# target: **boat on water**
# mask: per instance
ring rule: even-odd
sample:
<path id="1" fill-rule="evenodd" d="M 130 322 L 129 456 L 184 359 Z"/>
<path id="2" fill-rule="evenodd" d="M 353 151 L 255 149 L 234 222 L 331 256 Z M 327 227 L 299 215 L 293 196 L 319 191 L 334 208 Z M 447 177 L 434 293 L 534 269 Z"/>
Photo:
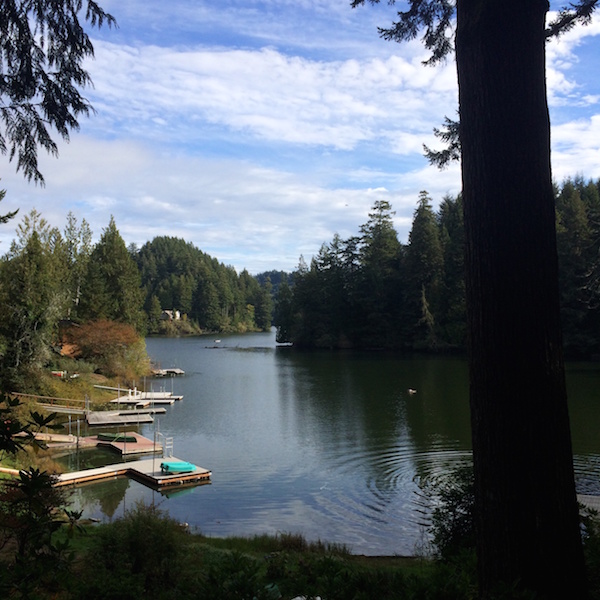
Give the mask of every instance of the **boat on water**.
<path id="1" fill-rule="evenodd" d="M 160 464 L 161 473 L 166 474 L 177 474 L 191 472 L 195 471 L 198 468 L 193 464 L 188 462 L 182 461 L 165 461 Z"/>
<path id="2" fill-rule="evenodd" d="M 151 370 L 152 376 L 157 377 L 166 377 L 181 376 L 185 375 L 185 371 L 182 369 L 174 367 L 170 368 L 162 369 L 160 368 Z"/>

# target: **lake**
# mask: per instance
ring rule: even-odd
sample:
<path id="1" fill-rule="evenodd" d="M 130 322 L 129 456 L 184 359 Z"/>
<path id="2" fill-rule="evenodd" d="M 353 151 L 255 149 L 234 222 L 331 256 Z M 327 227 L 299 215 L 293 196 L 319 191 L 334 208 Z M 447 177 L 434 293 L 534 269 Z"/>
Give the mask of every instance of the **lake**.
<path id="1" fill-rule="evenodd" d="M 184 338 L 148 338 L 147 347 L 150 357 L 163 368 L 178 367 L 187 373 L 182 378 L 146 380 L 146 389 L 165 389 L 184 396 L 152 425 L 141 426 L 140 432 L 152 439 L 155 430 L 174 439 L 174 456 L 212 470 L 211 483 L 164 494 L 127 479 L 96 483 L 75 489 L 75 500 L 88 516 L 110 521 L 139 502 L 153 503 L 205 535 L 218 536 L 285 532 L 302 533 L 306 538 L 347 544 L 354 553 L 411 555 L 422 545 L 428 505 L 423 488 L 448 474 L 454 468 L 470 461 L 467 367 L 465 359 L 454 357 L 402 356 L 381 352 L 299 352 L 286 347 L 276 347 L 274 333 L 255 334 Z M 578 492 L 600 493 L 600 364 L 576 363 L 567 368 Z M 105 459 L 96 452 L 71 458 L 71 467 Z"/>

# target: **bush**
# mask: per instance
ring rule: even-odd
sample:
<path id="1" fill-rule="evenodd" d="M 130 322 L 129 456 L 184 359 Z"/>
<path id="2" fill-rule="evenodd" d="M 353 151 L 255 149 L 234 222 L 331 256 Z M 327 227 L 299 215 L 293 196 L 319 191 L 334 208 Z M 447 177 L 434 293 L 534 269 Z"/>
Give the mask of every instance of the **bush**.
<path id="1" fill-rule="evenodd" d="M 70 535 L 76 527 L 80 514 L 64 508 L 66 497 L 62 490 L 53 486 L 54 480 L 50 474 L 32 468 L 26 471 L 21 471 L 18 479 L 0 484 L 0 547 L 7 549 L 0 564 L 0 590 L 12 598 L 43 598 L 56 597 L 70 587 L 71 565 L 73 555 L 70 549 Z M 66 535 L 57 535 L 68 524 Z"/>
<path id="2" fill-rule="evenodd" d="M 80 592 L 81 597 L 113 599 L 120 598 L 169 598 L 169 591 L 175 591 L 182 576 L 186 557 L 187 534 L 178 523 L 153 506 L 147 506 L 139 503 L 120 520 L 113 524 L 100 526 L 86 560 L 87 565 Z"/>
<path id="3" fill-rule="evenodd" d="M 75 358 L 81 358 L 98 365 L 102 372 L 108 376 L 122 377 L 131 380 L 141 377 L 149 372 L 149 359 L 146 352 L 145 342 L 131 325 L 106 320 L 102 320 L 71 327 L 65 330 L 64 337 L 75 349 L 71 355 Z"/>
<path id="4" fill-rule="evenodd" d="M 452 473 L 444 482 L 437 484 L 433 492 L 437 505 L 433 510 L 431 530 L 433 535 L 433 542 L 437 555 L 444 560 L 449 560 L 466 552 L 474 552 L 475 546 L 474 515 L 474 484 L 472 466 L 460 468 Z"/>

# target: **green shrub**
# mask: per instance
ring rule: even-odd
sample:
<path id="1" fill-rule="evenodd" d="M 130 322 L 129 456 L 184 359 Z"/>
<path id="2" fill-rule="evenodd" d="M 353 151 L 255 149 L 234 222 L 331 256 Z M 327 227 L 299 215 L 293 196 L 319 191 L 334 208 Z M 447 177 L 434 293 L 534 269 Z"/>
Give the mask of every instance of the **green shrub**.
<path id="1" fill-rule="evenodd" d="M 432 513 L 432 520 L 431 531 L 433 535 L 433 543 L 437 555 L 444 560 L 449 560 L 465 553 L 473 553 L 475 546 L 474 515 L 474 487 L 472 466 L 462 467 L 455 471 L 443 482 L 438 482 L 432 492 L 437 504 Z"/>
<path id="2" fill-rule="evenodd" d="M 100 526 L 86 560 L 87 566 L 81 592 L 82 596 L 109 599 L 138 597 L 151 598 L 169 598 L 168 592 L 177 588 L 178 581 L 183 575 L 186 562 L 185 555 L 188 535 L 176 521 L 168 517 L 156 507 L 137 504 L 124 518 L 112 524 Z"/>

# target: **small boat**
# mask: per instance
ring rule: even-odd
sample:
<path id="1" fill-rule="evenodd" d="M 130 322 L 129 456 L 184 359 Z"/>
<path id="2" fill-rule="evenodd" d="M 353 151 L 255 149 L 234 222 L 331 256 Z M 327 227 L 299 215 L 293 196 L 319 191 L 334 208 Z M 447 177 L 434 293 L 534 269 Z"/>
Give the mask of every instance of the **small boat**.
<path id="1" fill-rule="evenodd" d="M 188 462 L 182 461 L 167 461 L 160 464 L 161 473 L 166 474 L 175 474 L 191 472 L 195 471 L 198 468 L 193 464 Z"/>
<path id="2" fill-rule="evenodd" d="M 97 434 L 98 441 L 113 442 L 117 442 L 136 443 L 138 439 L 134 436 L 122 434 L 108 433 L 101 433 Z"/>

